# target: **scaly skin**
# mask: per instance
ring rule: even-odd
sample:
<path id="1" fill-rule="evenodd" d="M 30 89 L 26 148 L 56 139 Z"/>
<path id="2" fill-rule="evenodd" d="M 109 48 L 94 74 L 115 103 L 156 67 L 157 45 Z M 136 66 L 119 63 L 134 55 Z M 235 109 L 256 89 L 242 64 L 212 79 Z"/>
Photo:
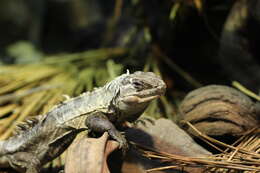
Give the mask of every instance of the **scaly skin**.
<path id="1" fill-rule="evenodd" d="M 140 116 L 148 105 L 150 101 L 155 99 L 164 94 L 166 86 L 160 77 L 151 72 L 136 72 L 132 74 L 124 74 L 116 78 L 104 86 L 93 91 L 84 93 L 77 97 L 68 100 L 54 107 L 46 114 L 27 121 L 26 124 L 18 125 L 18 134 L 5 141 L 0 141 L 0 166 L 10 166 L 21 172 L 32 173 L 37 173 L 44 164 L 51 161 L 62 153 L 74 140 L 78 133 L 84 130 L 98 132 L 103 132 L 107 131 L 112 138 L 119 142 L 120 148 L 127 149 L 127 141 L 115 127 L 115 124 L 120 124 L 125 121 L 134 121 Z"/>

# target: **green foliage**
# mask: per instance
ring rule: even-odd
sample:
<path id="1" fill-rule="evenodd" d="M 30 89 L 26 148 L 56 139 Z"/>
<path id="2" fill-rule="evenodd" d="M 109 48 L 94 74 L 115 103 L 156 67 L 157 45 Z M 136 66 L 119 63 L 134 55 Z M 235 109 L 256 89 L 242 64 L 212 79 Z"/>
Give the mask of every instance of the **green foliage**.
<path id="1" fill-rule="evenodd" d="M 24 64 L 38 62 L 42 59 L 43 55 L 40 51 L 37 50 L 33 44 L 27 41 L 19 41 L 15 43 L 8 46 L 6 51 L 8 56 L 9 56 L 15 59 L 15 62 L 18 64 Z"/>

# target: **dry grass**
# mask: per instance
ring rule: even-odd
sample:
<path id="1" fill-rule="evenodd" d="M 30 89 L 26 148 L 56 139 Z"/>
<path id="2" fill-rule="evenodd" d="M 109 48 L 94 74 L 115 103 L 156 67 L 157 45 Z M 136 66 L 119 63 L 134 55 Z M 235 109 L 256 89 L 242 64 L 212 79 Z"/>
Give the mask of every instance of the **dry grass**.
<path id="1" fill-rule="evenodd" d="M 171 154 L 144 147 L 145 146 L 139 146 L 143 152 L 146 157 L 155 159 L 159 160 L 163 162 L 167 162 L 173 164 L 170 166 L 150 169 L 146 172 L 153 172 L 151 171 L 170 169 L 175 169 L 185 167 L 199 167 L 204 168 L 205 172 L 239 172 L 243 171 L 248 172 L 260 172 L 260 134 L 259 128 L 255 128 L 249 131 L 238 139 L 233 145 L 229 145 L 205 135 L 200 132 L 191 124 L 186 123 L 197 132 L 200 138 L 208 143 L 209 143 L 217 148 L 218 146 L 227 148 L 220 154 L 210 156 L 200 157 L 190 157 Z"/>

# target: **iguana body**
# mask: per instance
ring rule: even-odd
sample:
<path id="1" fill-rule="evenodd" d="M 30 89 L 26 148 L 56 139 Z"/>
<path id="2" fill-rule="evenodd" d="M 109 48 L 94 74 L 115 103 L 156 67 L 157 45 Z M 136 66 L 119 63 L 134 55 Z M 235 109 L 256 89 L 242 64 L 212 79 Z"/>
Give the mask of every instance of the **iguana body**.
<path id="1" fill-rule="evenodd" d="M 120 146 L 124 148 L 127 146 L 126 140 L 115 127 L 114 124 L 119 124 L 125 121 L 132 121 L 137 119 L 143 112 L 151 100 L 155 99 L 164 94 L 166 86 L 161 78 L 150 72 L 136 72 L 132 74 L 124 74 L 116 78 L 101 88 L 95 89 L 94 91 L 85 93 L 77 97 L 68 100 L 54 107 L 46 114 L 27 121 L 26 124 L 17 126 L 19 129 L 17 134 L 5 141 L 0 141 L 0 165 L 4 166 L 9 165 L 18 170 L 30 173 L 37 173 L 44 164 L 52 160 L 61 154 L 72 142 L 78 133 L 84 130 L 91 130 L 97 132 L 103 132 L 107 131 L 112 138 L 119 142 Z"/>

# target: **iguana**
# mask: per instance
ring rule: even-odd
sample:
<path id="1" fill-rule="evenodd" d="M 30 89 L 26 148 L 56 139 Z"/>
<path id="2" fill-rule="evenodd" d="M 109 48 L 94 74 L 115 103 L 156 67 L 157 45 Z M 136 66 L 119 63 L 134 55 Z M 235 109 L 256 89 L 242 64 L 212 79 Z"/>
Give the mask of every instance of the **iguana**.
<path id="1" fill-rule="evenodd" d="M 4 141 L 0 141 L 0 166 L 10 166 L 21 172 L 32 173 L 37 173 L 43 165 L 57 157 L 67 149 L 79 132 L 86 131 L 92 131 L 101 133 L 107 131 L 110 136 L 119 143 L 120 148 L 127 148 L 127 142 L 124 136 L 115 128 L 117 124 L 127 121 L 131 122 L 135 120 L 144 112 L 150 101 L 155 99 L 163 95 L 166 89 L 166 85 L 160 77 L 151 72 L 143 72 L 139 71 L 132 74 L 126 73 L 116 78 L 102 87 L 89 92 L 84 93 L 79 96 L 69 99 L 55 106 L 48 112 L 45 115 L 37 116 L 33 119 L 28 119 L 25 124 L 18 125 L 17 134 Z"/>

